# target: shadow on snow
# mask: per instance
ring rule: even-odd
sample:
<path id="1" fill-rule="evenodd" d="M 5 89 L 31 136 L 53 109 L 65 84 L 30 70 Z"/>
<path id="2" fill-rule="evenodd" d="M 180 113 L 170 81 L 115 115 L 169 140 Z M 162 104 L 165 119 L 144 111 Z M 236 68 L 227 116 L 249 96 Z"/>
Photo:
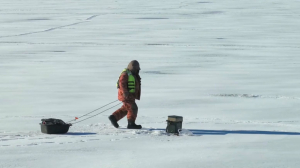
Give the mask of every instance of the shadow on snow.
<path id="1" fill-rule="evenodd" d="M 190 129 L 185 129 L 192 132 L 194 136 L 195 135 L 218 135 L 237 134 L 247 134 L 264 135 L 300 135 L 300 132 L 289 132 L 271 131 L 267 131 L 249 130 L 208 130 Z M 86 132 L 69 132 L 65 134 L 68 135 L 75 135 L 79 136 L 90 135 L 94 135 L 98 133 Z M 148 129 L 146 130 L 153 131 L 165 131 L 165 129 Z M 118 128 L 121 129 L 127 129 L 125 128 Z"/>
<path id="2" fill-rule="evenodd" d="M 267 131 L 249 130 L 205 130 L 191 129 L 187 129 L 187 130 L 192 132 L 194 136 L 195 135 L 219 135 L 236 134 L 251 134 L 268 135 L 300 135 L 300 132 L 287 132 L 271 131 Z M 164 131 L 166 129 L 148 129 L 151 131 L 156 130 L 160 130 Z"/>
<path id="3" fill-rule="evenodd" d="M 69 132 L 64 135 L 76 135 L 80 136 L 85 135 L 94 135 L 98 133 L 84 132 Z"/>
<path id="4" fill-rule="evenodd" d="M 235 134 L 252 134 L 269 135 L 300 135 L 300 133 L 298 132 L 285 132 L 271 131 L 267 131 L 249 130 L 198 130 L 192 129 L 188 131 L 190 131 L 195 135 L 207 135 L 205 134 L 212 135 L 218 135 Z"/>

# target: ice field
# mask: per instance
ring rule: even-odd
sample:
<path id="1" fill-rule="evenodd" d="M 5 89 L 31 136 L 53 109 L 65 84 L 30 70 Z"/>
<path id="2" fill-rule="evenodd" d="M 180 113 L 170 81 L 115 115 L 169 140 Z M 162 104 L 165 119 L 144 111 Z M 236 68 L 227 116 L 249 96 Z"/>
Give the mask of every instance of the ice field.
<path id="1" fill-rule="evenodd" d="M 206 0 L 146 1 L 130 0 L 126 1 L 90 0 L 81 1 L 61 0 L 42 1 L 36 0 L 0 0 L 0 168 L 39 168 L 44 167 L 71 168 L 178 168 L 298 168 L 300 164 L 300 117 L 299 113 L 300 95 L 300 1 L 258 0 Z M 121 128 L 116 129 L 109 123 L 108 116 L 118 108 L 116 107 L 95 117 L 72 126 L 67 134 L 51 135 L 41 133 L 39 123 L 42 118 L 57 118 L 69 121 L 117 99 L 116 83 L 122 70 L 135 58 L 141 64 L 142 92 L 141 101 L 137 101 L 139 108 L 137 123 L 143 126 L 143 130 L 128 130 L 126 117 L 119 122 Z M 165 133 L 167 115 L 183 115 L 183 130 L 179 136 L 171 135 Z"/>

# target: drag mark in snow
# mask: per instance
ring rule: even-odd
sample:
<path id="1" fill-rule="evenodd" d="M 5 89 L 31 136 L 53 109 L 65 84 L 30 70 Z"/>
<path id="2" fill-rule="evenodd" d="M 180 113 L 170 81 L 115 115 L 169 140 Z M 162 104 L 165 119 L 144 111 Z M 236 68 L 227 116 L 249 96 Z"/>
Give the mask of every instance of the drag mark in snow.
<path id="1" fill-rule="evenodd" d="M 43 142 L 41 143 L 49 144 L 56 143 L 54 142 Z"/>
<path id="2" fill-rule="evenodd" d="M 88 21 L 81 21 L 83 22 L 79 22 L 67 25 L 61 26 L 56 27 L 40 31 L 38 31 L 26 33 L 14 35 L 4 36 L 0 36 L 0 38 L 13 37 L 15 37 L 22 36 L 35 34 L 48 32 L 53 31 L 57 29 L 59 29 L 72 26 L 80 24 L 87 22 Z"/>
<path id="3" fill-rule="evenodd" d="M 201 13 L 202 14 L 220 14 L 225 12 L 222 11 L 210 11 Z"/>
<path id="4" fill-rule="evenodd" d="M 170 74 L 168 73 L 167 73 L 159 71 L 146 71 L 142 73 L 151 74 Z"/>
<path id="5" fill-rule="evenodd" d="M 6 141 L 13 140 L 15 139 L 1 139 L 1 141 Z"/>
<path id="6" fill-rule="evenodd" d="M 4 36 L 0 36 L 0 38 L 13 37 L 22 36 L 34 34 L 47 32 L 52 31 L 54 30 L 63 28 L 72 26 L 80 24 L 85 23 L 90 20 L 91 20 L 96 17 L 100 15 L 94 15 L 86 19 L 86 21 L 79 22 L 67 25 L 61 26 L 56 27 L 40 31 L 38 31 L 26 33 L 15 35 Z M 45 20 L 47 19 L 43 19 L 43 20 Z M 38 19 L 41 20 L 42 20 L 42 19 Z M 37 20 L 36 18 L 35 20 Z"/>
<path id="7" fill-rule="evenodd" d="M 258 98 L 262 96 L 259 95 L 245 94 L 215 94 L 211 96 L 227 97 L 235 97 L 250 98 Z"/>
<path id="8" fill-rule="evenodd" d="M 39 118 L 37 119 L 42 118 L 46 116 L 44 116 L 4 116 L 4 118 Z"/>
<path id="9" fill-rule="evenodd" d="M 100 15 L 94 15 L 90 17 L 85 20 L 91 20 L 96 17 Z"/>
<path id="10" fill-rule="evenodd" d="M 146 17 L 144 18 L 135 18 L 138 19 L 149 19 L 153 20 L 164 19 L 170 19 L 168 18 L 154 18 Z"/>
<path id="11" fill-rule="evenodd" d="M 54 52 L 67 52 L 65 51 L 51 51 Z"/>
<path id="12" fill-rule="evenodd" d="M 247 94 L 213 94 L 210 96 L 226 97 L 231 97 L 246 98 L 263 98 L 278 99 L 293 99 L 300 100 L 300 98 L 299 97 L 295 97 L 281 96 L 265 96 L 261 95 Z"/>
<path id="13" fill-rule="evenodd" d="M 32 143 L 30 144 L 26 145 L 28 146 L 35 146 L 39 144 L 37 143 Z"/>
<path id="14" fill-rule="evenodd" d="M 160 46 L 168 45 L 170 44 L 145 44 L 147 45 Z"/>
<path id="15" fill-rule="evenodd" d="M 51 20 L 48 18 L 37 18 L 33 19 L 26 19 L 29 21 L 42 21 Z"/>

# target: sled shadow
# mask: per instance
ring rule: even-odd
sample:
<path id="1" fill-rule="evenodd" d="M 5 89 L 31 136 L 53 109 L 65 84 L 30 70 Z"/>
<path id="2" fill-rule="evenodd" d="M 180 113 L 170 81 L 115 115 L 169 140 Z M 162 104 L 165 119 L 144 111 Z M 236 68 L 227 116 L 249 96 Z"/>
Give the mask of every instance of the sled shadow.
<path id="1" fill-rule="evenodd" d="M 195 135 L 219 135 L 236 134 L 248 134 L 265 135 L 300 135 L 300 132 L 287 132 L 271 131 L 267 131 L 249 130 L 207 130 L 189 129 L 185 129 L 192 132 L 194 136 Z M 165 131 L 165 129 L 150 129 L 152 132 L 152 130 L 156 130 Z"/>
<path id="2" fill-rule="evenodd" d="M 97 133 L 85 132 L 69 132 L 64 135 L 75 135 L 79 136 L 86 135 L 94 135 Z"/>

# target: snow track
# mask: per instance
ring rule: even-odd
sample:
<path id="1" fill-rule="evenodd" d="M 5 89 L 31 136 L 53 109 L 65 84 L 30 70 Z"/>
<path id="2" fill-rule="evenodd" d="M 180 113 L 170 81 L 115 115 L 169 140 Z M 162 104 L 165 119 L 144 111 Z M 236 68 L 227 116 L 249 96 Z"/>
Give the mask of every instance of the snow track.
<path id="1" fill-rule="evenodd" d="M 94 15 L 92 16 L 87 18 L 86 21 L 83 21 L 74 23 L 61 26 L 55 27 L 40 31 L 37 31 L 25 33 L 14 35 L 4 36 L 0 36 L 0 38 L 14 37 L 23 36 L 35 34 L 40 33 L 44 33 L 52 31 L 59 29 L 65 28 L 81 24 L 85 23 L 97 17 L 98 16 L 100 15 Z M 32 19 L 36 21 L 37 20 L 46 20 L 44 19 Z M 29 21 L 31 21 L 30 19 Z"/>
<path id="2" fill-rule="evenodd" d="M 245 94 L 215 94 L 211 96 L 225 97 L 229 97 L 244 98 L 261 98 L 276 99 L 285 99 L 300 100 L 300 97 L 296 97 L 280 96 L 267 96 L 261 95 Z"/>

